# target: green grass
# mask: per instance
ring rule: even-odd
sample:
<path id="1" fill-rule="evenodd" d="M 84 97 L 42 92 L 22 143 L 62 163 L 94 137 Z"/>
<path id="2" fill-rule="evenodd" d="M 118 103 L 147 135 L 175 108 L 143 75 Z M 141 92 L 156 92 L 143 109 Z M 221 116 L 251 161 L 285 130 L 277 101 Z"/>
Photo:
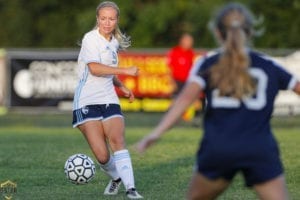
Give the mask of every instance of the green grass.
<path id="1" fill-rule="evenodd" d="M 9 179 L 17 183 L 17 193 L 13 199 L 26 200 L 44 200 L 49 199 L 62 200 L 125 199 L 124 190 L 115 197 L 104 197 L 102 193 L 108 181 L 107 177 L 98 169 L 95 177 L 89 184 L 80 186 L 69 183 L 64 176 L 63 168 L 65 160 L 74 153 L 84 153 L 90 156 L 95 160 L 86 142 L 78 130 L 69 127 L 70 117 L 66 115 L 36 115 L 30 116 L 15 114 L 10 114 L 0 117 L 0 183 Z M 160 115 L 154 114 L 150 116 L 139 114 L 127 114 L 127 120 L 128 126 L 126 130 L 127 143 L 131 152 L 137 187 L 141 194 L 148 200 L 176 200 L 184 199 L 194 162 L 194 156 L 201 134 L 201 129 L 187 125 L 182 125 L 172 130 L 152 148 L 143 155 L 136 153 L 132 145 L 151 130 L 151 126 L 159 120 Z M 274 131 L 281 147 L 282 159 L 285 166 L 285 173 L 290 194 L 292 199 L 300 199 L 300 147 L 300 127 L 299 118 L 275 118 L 273 121 Z M 250 200 L 257 198 L 253 191 L 245 188 L 242 177 L 238 174 L 230 187 L 219 199 L 223 200 L 232 199 Z"/>

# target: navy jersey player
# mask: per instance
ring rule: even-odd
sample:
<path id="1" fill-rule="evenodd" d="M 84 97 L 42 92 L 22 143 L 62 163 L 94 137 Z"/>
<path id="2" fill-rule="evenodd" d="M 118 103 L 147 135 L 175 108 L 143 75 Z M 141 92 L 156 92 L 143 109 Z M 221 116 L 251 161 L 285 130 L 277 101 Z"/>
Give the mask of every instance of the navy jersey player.
<path id="1" fill-rule="evenodd" d="M 75 92 L 73 106 L 73 127 L 78 127 L 86 139 L 99 163 L 100 167 L 111 179 L 104 192 L 105 195 L 116 195 L 122 182 L 125 186 L 127 197 L 131 199 L 139 199 L 143 197 L 136 191 L 135 186 L 132 165 L 130 155 L 125 146 L 124 131 L 124 122 L 117 95 L 113 86 L 117 87 L 129 97 L 130 101 L 134 100 L 133 93 L 122 84 L 116 75 L 122 74 L 134 76 L 138 75 L 138 68 L 134 66 L 127 68 L 118 68 L 118 57 L 117 53 L 119 49 L 124 49 L 131 45 L 129 38 L 122 34 L 118 28 L 119 12 L 118 6 L 112 2 L 106 1 L 99 4 L 96 10 L 96 14 L 97 24 L 94 30 L 86 33 L 82 41 L 81 49 L 78 58 L 78 70 L 79 82 Z M 109 155 L 111 150 L 114 155 Z"/>
<path id="2" fill-rule="evenodd" d="M 187 197 L 189 199 L 214 199 L 226 189 L 237 172 L 242 172 L 247 186 L 253 187 L 261 199 L 289 199 L 285 184 L 282 165 L 277 144 L 272 134 L 270 126 L 270 120 L 273 109 L 274 100 L 279 90 L 292 90 L 300 95 L 300 82 L 291 74 L 267 57 L 247 48 L 247 40 L 251 37 L 253 30 L 253 16 L 242 4 L 231 3 L 220 9 L 213 22 L 214 32 L 222 47 L 213 55 L 207 56 L 194 65 L 187 84 L 171 108 L 154 130 L 137 144 L 137 149 L 141 152 L 145 151 L 152 144 L 176 122 L 184 111 L 197 97 L 199 92 L 205 91 L 207 99 L 207 109 L 204 119 L 204 136 L 197 154 L 196 170 L 192 178 Z"/>

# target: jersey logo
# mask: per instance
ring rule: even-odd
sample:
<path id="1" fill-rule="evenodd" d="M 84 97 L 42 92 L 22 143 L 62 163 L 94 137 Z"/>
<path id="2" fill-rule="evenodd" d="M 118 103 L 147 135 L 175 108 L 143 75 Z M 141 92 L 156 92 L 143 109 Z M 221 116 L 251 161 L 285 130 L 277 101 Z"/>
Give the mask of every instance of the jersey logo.
<path id="1" fill-rule="evenodd" d="M 246 107 L 247 109 L 254 110 L 260 110 L 266 106 L 267 101 L 266 92 L 267 88 L 268 78 L 267 74 L 262 70 L 257 68 L 250 68 L 249 71 L 250 75 L 257 80 L 257 85 L 256 94 L 255 94 L 251 97 L 246 97 L 241 100 L 231 97 L 220 96 L 219 94 L 219 90 L 215 88 L 212 92 L 212 107 L 215 108 L 239 108 L 242 102 Z"/>
<path id="2" fill-rule="evenodd" d="M 117 53 L 113 51 L 112 52 L 112 56 L 113 60 L 112 58 L 112 64 L 117 64 L 118 60 L 117 57 Z"/>
<path id="3" fill-rule="evenodd" d="M 112 50 L 109 46 L 106 46 L 105 50 L 105 54 L 106 52 L 108 57 L 111 61 L 110 60 L 111 64 L 115 65 L 118 64 L 118 56 L 116 52 Z"/>

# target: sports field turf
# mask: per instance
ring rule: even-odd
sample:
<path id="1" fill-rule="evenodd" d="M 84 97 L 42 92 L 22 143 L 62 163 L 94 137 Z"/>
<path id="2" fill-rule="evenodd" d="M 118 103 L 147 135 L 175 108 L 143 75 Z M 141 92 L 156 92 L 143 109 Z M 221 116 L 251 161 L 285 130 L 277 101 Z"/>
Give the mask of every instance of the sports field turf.
<path id="1" fill-rule="evenodd" d="M 107 177 L 97 168 L 96 176 L 89 184 L 80 186 L 71 184 L 66 180 L 63 170 L 65 160 L 74 153 L 84 153 L 91 156 L 95 160 L 87 144 L 79 131 L 69 126 L 71 116 L 65 115 L 34 115 L 30 116 L 15 114 L 11 114 L 4 116 L 0 116 L 0 183 L 9 180 L 17 183 L 17 192 L 12 199 L 27 200 L 74 200 L 125 199 L 124 189 L 115 197 L 106 197 L 102 195 L 104 189 L 108 181 Z M 149 132 L 152 126 L 160 119 L 160 115 L 127 114 L 127 125 L 126 135 L 128 146 L 131 151 L 132 159 L 135 171 L 136 184 L 139 191 L 147 200 L 176 200 L 184 199 L 187 187 L 194 163 L 194 156 L 201 134 L 200 128 L 182 124 L 172 130 L 156 145 L 143 155 L 137 154 L 134 150 L 133 144 L 145 134 Z M 273 120 L 274 131 L 279 142 L 286 171 L 286 177 L 291 199 L 300 200 L 300 117 L 291 118 L 277 118 Z M 257 199 L 254 193 L 245 187 L 241 176 L 237 176 L 230 187 L 219 199 L 226 200 L 239 199 L 244 200 Z"/>

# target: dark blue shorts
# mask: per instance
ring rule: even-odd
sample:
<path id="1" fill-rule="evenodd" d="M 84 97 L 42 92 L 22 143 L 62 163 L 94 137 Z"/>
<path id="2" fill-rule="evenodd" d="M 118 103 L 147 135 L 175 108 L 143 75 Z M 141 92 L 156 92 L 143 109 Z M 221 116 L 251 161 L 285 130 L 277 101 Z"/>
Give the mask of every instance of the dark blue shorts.
<path id="1" fill-rule="evenodd" d="M 222 178 L 230 182 L 238 172 L 241 172 L 245 178 L 246 186 L 250 187 L 254 185 L 266 182 L 279 176 L 283 173 L 283 167 L 281 162 L 279 152 L 276 144 L 274 148 L 274 146 L 268 149 L 263 147 L 262 146 L 263 150 L 252 153 L 245 151 L 245 148 L 239 148 L 239 151 L 229 152 L 224 151 L 225 148 L 221 149 L 215 148 L 200 148 L 197 155 L 197 164 L 196 169 L 199 173 L 212 180 Z"/>
<path id="2" fill-rule="evenodd" d="M 99 105 L 91 105 L 85 106 L 79 109 L 73 111 L 73 123 L 72 121 L 73 127 L 77 127 L 79 125 L 84 123 L 88 121 L 97 120 L 106 120 L 115 117 L 123 117 L 123 115 L 121 111 L 120 105 L 116 104 L 103 104 Z"/>

